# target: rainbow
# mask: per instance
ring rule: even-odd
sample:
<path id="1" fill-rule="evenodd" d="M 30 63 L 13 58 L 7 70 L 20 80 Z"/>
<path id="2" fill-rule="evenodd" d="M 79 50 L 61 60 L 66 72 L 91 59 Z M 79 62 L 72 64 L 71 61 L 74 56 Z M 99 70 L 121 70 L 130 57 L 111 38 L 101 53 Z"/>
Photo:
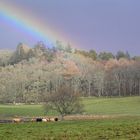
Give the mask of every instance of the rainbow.
<path id="1" fill-rule="evenodd" d="M 27 14 L 27 12 L 20 9 L 19 8 L 18 6 L 9 4 L 9 3 L 0 2 L 0 18 L 2 21 L 3 22 L 8 24 L 14 28 L 19 30 L 20 32 L 28 34 L 33 37 L 37 38 L 42 41 L 46 41 L 44 42 L 50 45 L 53 44 L 58 40 L 62 41 L 64 44 L 69 42 L 65 37 L 66 35 L 59 31 L 58 33 L 55 29 L 55 32 L 52 27 L 48 24 L 44 24 L 42 20 L 34 17 L 28 12 Z M 75 44 L 70 41 L 71 45 Z M 73 47 L 75 47 L 74 45 Z"/>

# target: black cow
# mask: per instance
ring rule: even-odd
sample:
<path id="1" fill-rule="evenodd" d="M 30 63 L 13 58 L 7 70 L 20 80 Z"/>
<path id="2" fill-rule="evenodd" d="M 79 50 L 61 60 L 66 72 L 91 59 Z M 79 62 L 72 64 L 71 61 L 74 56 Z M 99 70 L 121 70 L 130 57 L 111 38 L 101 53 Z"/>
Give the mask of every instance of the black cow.
<path id="1" fill-rule="evenodd" d="M 42 118 L 36 118 L 36 122 L 42 122 Z"/>

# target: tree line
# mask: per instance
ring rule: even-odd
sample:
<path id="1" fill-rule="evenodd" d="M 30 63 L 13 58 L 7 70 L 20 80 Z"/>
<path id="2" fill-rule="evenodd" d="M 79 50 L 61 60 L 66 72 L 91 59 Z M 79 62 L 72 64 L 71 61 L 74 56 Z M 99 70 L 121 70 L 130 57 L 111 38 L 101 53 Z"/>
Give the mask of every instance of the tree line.
<path id="1" fill-rule="evenodd" d="M 68 43 L 67 47 L 63 47 L 60 42 L 57 42 L 57 47 L 49 48 L 45 46 L 43 42 L 38 42 L 35 47 L 31 49 L 20 42 L 15 52 L 5 52 L 0 54 L 0 103 L 37 103 L 44 102 L 49 95 L 57 93 L 60 89 L 60 87 L 70 87 L 74 93 L 76 93 L 81 96 L 87 97 L 88 96 L 96 96 L 98 97 L 103 96 L 107 97 L 122 96 L 136 96 L 140 95 L 140 63 L 139 59 L 134 59 L 130 57 L 129 53 L 125 53 L 125 57 L 120 54 L 121 58 L 112 56 L 112 54 L 108 53 L 105 55 L 106 53 L 99 54 L 101 59 L 94 56 L 95 52 L 93 51 L 85 52 L 78 50 L 73 50 Z"/>

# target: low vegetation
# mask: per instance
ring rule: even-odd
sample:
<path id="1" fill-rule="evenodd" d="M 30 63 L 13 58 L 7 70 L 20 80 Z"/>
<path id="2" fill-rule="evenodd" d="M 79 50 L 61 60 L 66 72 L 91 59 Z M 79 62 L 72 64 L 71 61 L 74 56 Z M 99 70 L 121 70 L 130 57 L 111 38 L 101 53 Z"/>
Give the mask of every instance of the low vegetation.
<path id="1" fill-rule="evenodd" d="M 23 140 L 27 139 L 34 140 L 58 140 L 62 139 L 75 140 L 81 139 L 79 140 L 102 140 L 100 139 L 109 140 L 116 140 L 121 139 L 126 140 L 130 139 L 131 140 L 140 140 L 140 96 L 136 97 L 114 98 L 94 98 L 96 97 L 81 98 L 85 108 L 84 117 L 79 118 L 80 116 L 67 117 L 65 121 L 51 122 L 32 122 L 10 123 L 0 124 L 0 140 L 14 140 L 18 139 Z M 4 118 L 19 117 L 26 117 L 28 118 L 40 116 L 45 116 L 44 108 L 40 104 L 36 105 L 28 105 L 20 104 L 14 105 L 8 104 L 6 105 L 0 105 L 0 118 Z M 57 112 L 50 112 L 46 115 L 58 115 Z"/>
<path id="2" fill-rule="evenodd" d="M 117 98 L 93 98 L 95 97 L 89 98 L 82 98 L 82 101 L 84 106 L 84 110 L 83 114 L 86 115 L 121 115 L 136 116 L 140 116 L 140 98 L 138 95 L 137 97 L 133 97 Z M 24 116 L 28 117 L 49 115 L 58 115 L 58 113 L 54 111 L 49 111 L 46 115 L 46 113 L 42 105 L 26 105 L 20 104 L 22 105 L 0 105 L 0 114 L 1 118 L 3 116 L 11 117 L 9 116 Z"/>
<path id="3" fill-rule="evenodd" d="M 116 140 L 120 139 L 127 140 L 139 140 L 140 138 L 140 123 L 139 118 L 133 117 L 131 118 L 115 119 L 107 120 L 109 119 L 101 120 L 90 120 L 70 121 L 66 121 L 50 123 L 30 123 L 10 124 L 0 124 L 0 138 L 1 140 L 5 140 L 9 139 L 12 140 L 18 139 L 23 140 L 27 139 L 34 140 L 60 140 L 64 139 L 67 140 L 79 140 L 77 139 L 84 140 L 93 140 L 91 139 L 98 140 L 102 140 L 100 139 L 109 140 Z"/>

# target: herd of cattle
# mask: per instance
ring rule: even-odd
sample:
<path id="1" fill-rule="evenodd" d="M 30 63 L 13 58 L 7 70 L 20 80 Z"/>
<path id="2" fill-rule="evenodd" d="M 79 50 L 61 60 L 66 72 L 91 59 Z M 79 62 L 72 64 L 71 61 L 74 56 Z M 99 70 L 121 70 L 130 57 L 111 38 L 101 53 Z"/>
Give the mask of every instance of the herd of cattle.
<path id="1" fill-rule="evenodd" d="M 16 118 L 5 120 L 0 120 L 0 123 L 14 123 L 27 122 L 54 122 L 58 121 L 58 118 L 43 118 L 39 117 L 41 118 Z"/>

